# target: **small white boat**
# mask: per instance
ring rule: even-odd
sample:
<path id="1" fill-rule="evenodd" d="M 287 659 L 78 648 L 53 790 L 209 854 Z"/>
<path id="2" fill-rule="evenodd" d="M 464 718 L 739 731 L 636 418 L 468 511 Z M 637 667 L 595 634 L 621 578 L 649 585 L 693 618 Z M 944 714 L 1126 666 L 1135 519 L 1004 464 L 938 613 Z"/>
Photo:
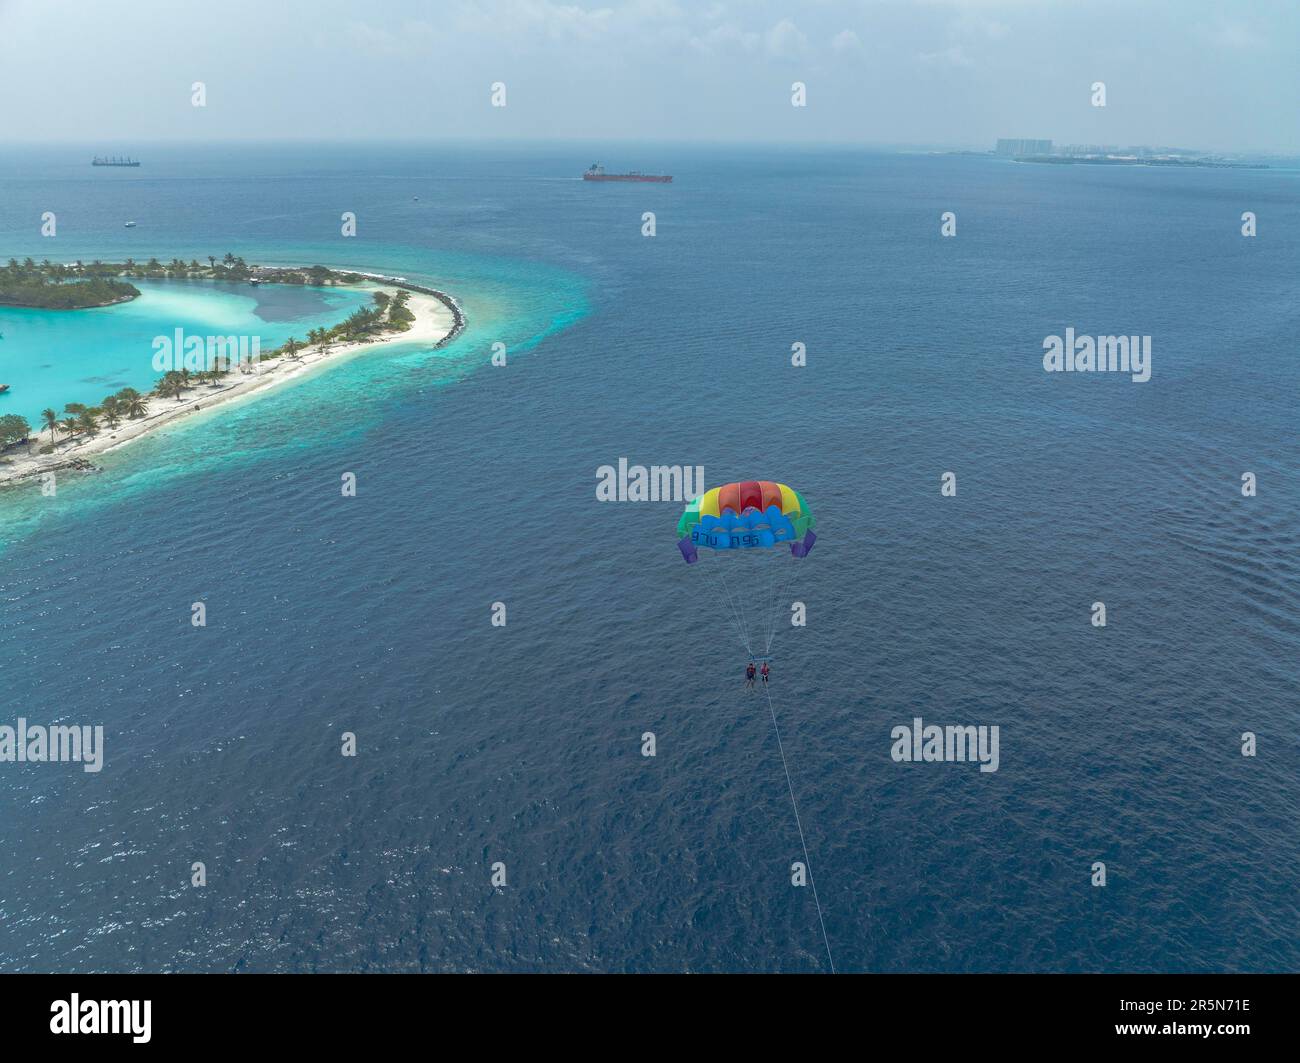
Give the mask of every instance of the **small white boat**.
<path id="1" fill-rule="evenodd" d="M 124 227 L 129 228 L 136 227 L 137 222 L 133 221 L 129 221 L 124 224 Z"/>

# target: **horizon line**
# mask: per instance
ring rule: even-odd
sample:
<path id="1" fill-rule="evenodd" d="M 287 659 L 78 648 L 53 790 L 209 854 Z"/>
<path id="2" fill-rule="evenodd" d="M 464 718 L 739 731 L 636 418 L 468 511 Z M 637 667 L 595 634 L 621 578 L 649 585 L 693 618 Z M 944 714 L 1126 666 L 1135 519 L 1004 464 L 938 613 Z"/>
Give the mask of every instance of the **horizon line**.
<path id="1" fill-rule="evenodd" d="M 993 154 L 994 146 L 971 141 L 957 142 L 731 138 L 721 137 L 665 138 L 605 136 L 506 137 L 489 135 L 479 136 L 462 134 L 445 136 L 333 137 L 311 135 L 297 136 L 213 137 L 150 136 L 131 140 L 132 145 L 164 146 L 197 145 L 402 145 L 470 144 L 500 146 L 519 145 L 524 146 L 600 144 L 708 147 L 804 148 L 850 150 L 885 150 L 899 152 L 961 151 Z M 1135 142 L 1116 141 L 1111 147 L 1173 147 L 1204 154 L 1249 155 L 1300 158 L 1300 148 L 1260 147 L 1234 149 L 1162 143 L 1157 141 Z M 128 154 L 137 148 L 104 148 L 104 139 L 48 138 L 8 140 L 8 148 L 51 147 L 90 148 Z M 1056 146 L 1073 143 L 1043 136 Z"/>

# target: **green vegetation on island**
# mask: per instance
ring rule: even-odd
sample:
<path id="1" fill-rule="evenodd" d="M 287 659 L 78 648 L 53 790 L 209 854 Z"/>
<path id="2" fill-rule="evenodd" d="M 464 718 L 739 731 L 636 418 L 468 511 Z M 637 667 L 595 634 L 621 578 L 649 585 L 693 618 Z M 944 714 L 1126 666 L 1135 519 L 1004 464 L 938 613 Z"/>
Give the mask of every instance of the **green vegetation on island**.
<path id="1" fill-rule="evenodd" d="M 129 280 L 211 280 L 254 284 L 271 283 L 319 286 L 354 285 L 366 279 L 355 272 L 333 270 L 319 265 L 308 267 L 266 267 L 248 264 L 244 259 L 228 252 L 224 257 L 206 256 L 206 264 L 194 258 L 187 262 L 177 257 L 164 264 L 155 257 L 143 263 L 130 259 L 117 263 L 79 261 L 69 264 L 10 259 L 0 271 L 0 305 L 46 309 L 80 309 L 111 305 L 135 298 L 141 293 Z"/>
<path id="2" fill-rule="evenodd" d="M 31 435 L 32 430 L 25 418 L 14 414 L 0 416 L 0 451 L 13 444 L 27 441 Z"/>
<path id="3" fill-rule="evenodd" d="M 55 267 L 48 263 L 39 266 L 29 257 L 21 264 L 15 259 L 10 259 L 7 265 L 0 269 L 0 305 L 44 309 L 79 309 L 112 305 L 137 297 L 141 292 L 131 283 L 100 274 L 71 274 L 63 271 L 68 267 Z"/>

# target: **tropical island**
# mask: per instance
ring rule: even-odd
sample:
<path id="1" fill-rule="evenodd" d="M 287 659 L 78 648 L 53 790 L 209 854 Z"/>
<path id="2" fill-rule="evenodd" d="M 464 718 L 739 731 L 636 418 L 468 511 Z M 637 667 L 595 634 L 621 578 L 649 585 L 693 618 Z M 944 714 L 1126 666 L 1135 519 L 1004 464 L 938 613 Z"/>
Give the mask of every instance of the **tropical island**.
<path id="1" fill-rule="evenodd" d="M 139 296 L 139 290 L 117 278 L 215 280 L 350 287 L 371 290 L 371 305 L 358 308 L 336 325 L 308 330 L 304 341 L 292 336 L 279 347 L 249 356 L 208 346 L 197 367 L 183 366 L 165 371 L 147 393 L 128 386 L 106 396 L 96 405 L 69 401 L 61 410 L 45 408 L 36 427 L 17 414 L 0 415 L 0 484 L 14 482 L 58 468 L 94 469 L 87 457 L 122 445 L 178 418 L 284 381 L 333 358 L 397 340 L 427 342 L 435 348 L 447 345 L 464 327 L 464 316 L 454 298 L 441 291 L 379 274 L 335 270 L 324 267 L 253 267 L 229 253 L 221 262 L 210 256 L 207 266 L 177 259 L 164 266 L 155 259 L 141 266 L 130 260 L 123 263 L 59 264 L 10 261 L 0 272 L 0 304 L 58 309 L 111 305 L 105 302 L 81 302 L 81 296 L 39 303 L 10 301 L 5 293 L 78 290 L 87 285 L 122 284 Z"/>
<path id="2" fill-rule="evenodd" d="M 188 263 L 178 257 L 165 264 L 155 257 L 142 264 L 131 258 L 119 263 L 77 261 L 69 264 L 51 262 L 47 259 L 38 264 L 30 257 L 21 262 L 11 257 L 0 271 L 0 305 L 45 309 L 79 309 L 109 306 L 138 297 L 140 292 L 127 278 L 138 280 L 200 280 L 234 282 L 295 284 L 322 287 L 336 285 L 357 285 L 366 279 L 362 274 L 349 271 L 339 271 L 318 265 L 307 267 L 266 267 L 247 264 L 243 258 L 228 252 L 222 259 L 206 255 L 207 265 L 193 258 Z"/>
<path id="3" fill-rule="evenodd" d="M 30 258 L 21 264 L 12 258 L 0 272 L 0 305 L 44 309 L 80 309 L 113 305 L 138 297 L 140 292 L 135 286 L 109 275 L 68 273 L 69 267 L 39 266 Z"/>

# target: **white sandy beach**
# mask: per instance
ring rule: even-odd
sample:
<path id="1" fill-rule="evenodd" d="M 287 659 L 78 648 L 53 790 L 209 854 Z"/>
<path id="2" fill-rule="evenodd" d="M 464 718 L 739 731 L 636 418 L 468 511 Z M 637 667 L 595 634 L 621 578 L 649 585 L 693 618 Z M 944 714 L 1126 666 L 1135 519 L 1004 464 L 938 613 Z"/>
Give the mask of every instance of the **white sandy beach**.
<path id="1" fill-rule="evenodd" d="M 453 311 L 436 296 L 410 291 L 407 306 L 416 318 L 409 329 L 362 342 L 330 344 L 327 352 L 318 346 L 303 347 L 295 360 L 285 356 L 259 362 L 249 372 L 231 371 L 215 387 L 202 382 L 186 392 L 181 400 L 150 396 L 148 414 L 136 420 L 121 420 L 115 429 L 103 428 L 95 435 L 59 444 L 52 454 L 39 454 L 36 447 L 9 452 L 9 462 L 0 466 L 0 487 L 53 470 L 70 467 L 76 463 L 119 448 L 179 419 L 264 392 L 325 366 L 381 346 L 398 343 L 423 343 L 433 347 L 448 337 L 456 327 Z M 396 291 L 381 284 L 367 284 L 366 290 L 386 290 L 390 296 Z M 49 443 L 47 431 L 41 443 Z"/>

